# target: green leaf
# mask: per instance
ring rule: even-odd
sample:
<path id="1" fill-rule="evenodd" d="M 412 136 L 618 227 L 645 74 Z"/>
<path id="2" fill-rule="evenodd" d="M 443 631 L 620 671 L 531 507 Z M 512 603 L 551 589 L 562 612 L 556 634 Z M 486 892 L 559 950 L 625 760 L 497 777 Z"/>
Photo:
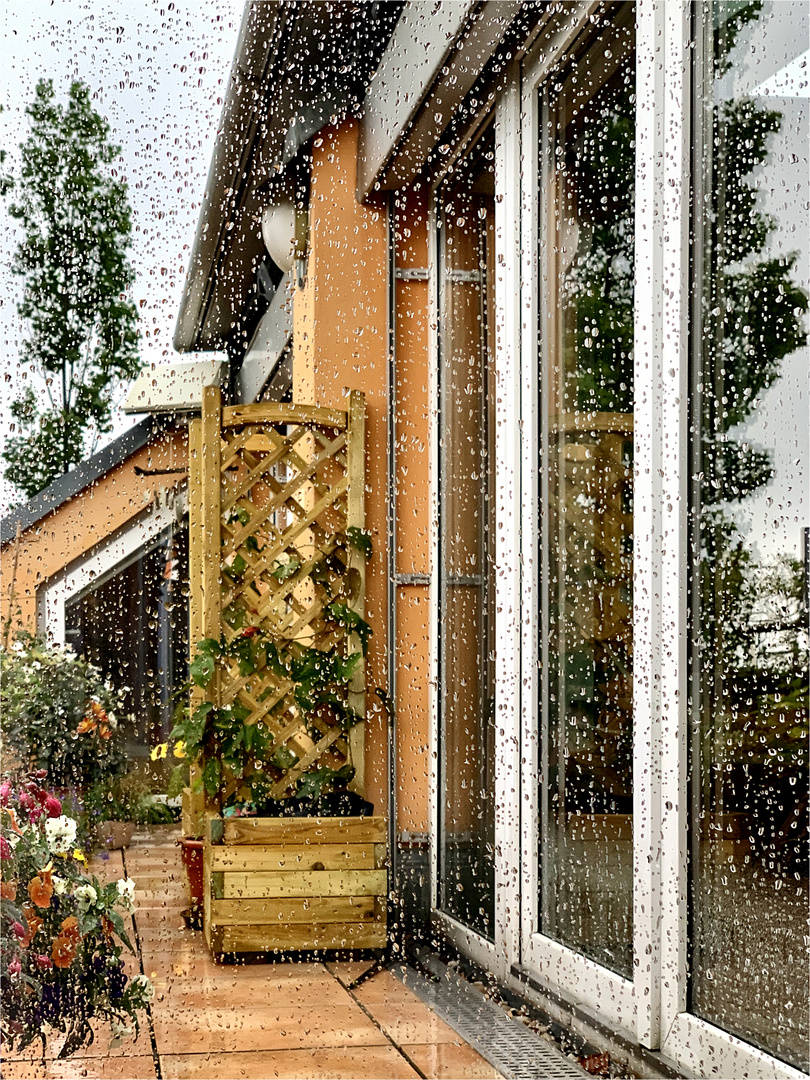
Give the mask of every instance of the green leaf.
<path id="1" fill-rule="evenodd" d="M 213 657 L 217 657 L 221 654 L 222 648 L 221 642 L 214 638 L 204 638 L 196 644 L 196 651 Z"/>
<path id="2" fill-rule="evenodd" d="M 300 559 L 296 556 L 290 556 L 288 562 L 281 562 L 277 560 L 274 568 L 271 572 L 271 576 L 281 583 L 295 574 L 302 564 Z"/>
<path id="3" fill-rule="evenodd" d="M 292 768 L 298 762 L 298 757 L 290 750 L 286 746 L 281 746 L 276 751 L 271 759 L 271 763 L 277 768 L 282 771 L 286 771 Z"/>
<path id="4" fill-rule="evenodd" d="M 310 579 L 317 585 L 324 589 L 328 596 L 332 596 L 331 586 L 328 569 L 324 560 L 319 560 L 313 567 L 309 574 Z"/>
<path id="5" fill-rule="evenodd" d="M 214 797 L 219 789 L 221 774 L 220 762 L 215 758 L 209 758 L 204 765 L 202 776 L 202 780 L 204 788 L 209 797 Z"/>
<path id="6" fill-rule="evenodd" d="M 208 686 L 215 672 L 215 661 L 211 655 L 198 653 L 191 662 L 189 666 L 189 672 L 192 679 L 195 684 L 204 688 Z"/>
<path id="7" fill-rule="evenodd" d="M 325 766 L 303 774 L 298 780 L 296 790 L 297 795 L 302 798 L 315 798 L 322 794 L 324 789 L 334 781 L 335 773 L 329 768 Z"/>
<path id="8" fill-rule="evenodd" d="M 348 606 L 344 601 L 334 601 L 324 609 L 328 618 L 357 635 L 360 640 L 364 657 L 367 651 L 368 641 L 373 631 L 369 624 L 355 611 Z"/>
<path id="9" fill-rule="evenodd" d="M 349 543 L 353 548 L 363 554 L 366 559 L 370 559 L 372 555 L 373 550 L 371 537 L 369 532 L 356 526 L 351 526 L 346 529 L 346 536 Z"/>

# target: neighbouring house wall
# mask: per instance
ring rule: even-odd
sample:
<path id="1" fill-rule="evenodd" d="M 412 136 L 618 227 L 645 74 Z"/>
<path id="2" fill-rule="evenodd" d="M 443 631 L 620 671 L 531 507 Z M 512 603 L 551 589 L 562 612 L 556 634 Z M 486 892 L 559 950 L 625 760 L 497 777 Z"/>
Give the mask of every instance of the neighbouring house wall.
<path id="1" fill-rule="evenodd" d="M 12 585 L 14 594 L 11 627 L 12 634 L 20 628 L 35 633 L 37 624 L 37 590 L 49 579 L 133 519 L 155 501 L 158 493 L 175 486 L 185 479 L 185 473 L 156 476 L 137 476 L 133 468 L 156 469 L 185 468 L 188 462 L 186 429 L 173 429 L 161 434 L 91 485 L 58 507 L 44 518 L 21 533 L 16 576 L 12 582 L 16 543 L 15 539 L 4 545 L 0 554 L 0 575 L 2 579 L 0 617 L 4 628 L 8 614 Z"/>
<path id="2" fill-rule="evenodd" d="M 314 139 L 310 204 L 310 247 L 306 286 L 295 295 L 293 336 L 294 350 L 293 401 L 346 409 L 345 388 L 364 391 L 367 409 L 366 448 L 366 526 L 372 535 L 374 550 L 366 571 L 366 617 L 373 629 L 366 671 L 368 714 L 365 732 L 365 759 L 366 797 L 375 804 L 376 812 L 385 812 L 387 804 L 386 720 L 372 691 L 378 686 L 386 689 L 387 623 L 387 385 L 388 353 L 387 272 L 387 216 L 384 201 L 360 205 L 355 199 L 358 127 L 354 119 L 326 130 Z"/>
<path id="3" fill-rule="evenodd" d="M 429 826 L 428 776 L 429 771 L 430 645 L 428 576 L 431 572 L 429 542 L 429 283 L 425 280 L 400 279 L 395 281 L 395 391 L 397 538 L 396 569 L 398 575 L 419 575 L 422 582 L 408 581 L 397 584 L 396 605 L 396 690 L 398 749 L 398 831 L 427 834 Z M 427 194 L 411 189 L 396 199 L 394 240 L 397 270 L 424 270 L 428 267 Z"/>

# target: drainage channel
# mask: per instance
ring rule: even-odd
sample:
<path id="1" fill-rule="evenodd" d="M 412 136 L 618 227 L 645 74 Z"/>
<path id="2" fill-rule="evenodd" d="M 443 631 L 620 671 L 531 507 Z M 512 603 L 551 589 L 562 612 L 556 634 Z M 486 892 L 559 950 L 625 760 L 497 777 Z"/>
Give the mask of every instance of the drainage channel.
<path id="1" fill-rule="evenodd" d="M 494 1003 L 486 999 L 472 986 L 443 964 L 433 961 L 430 965 L 438 981 L 432 981 L 411 967 L 398 965 L 391 968 L 393 974 L 426 1004 L 508 1080 L 582 1080 L 589 1075 L 583 1069 Z"/>

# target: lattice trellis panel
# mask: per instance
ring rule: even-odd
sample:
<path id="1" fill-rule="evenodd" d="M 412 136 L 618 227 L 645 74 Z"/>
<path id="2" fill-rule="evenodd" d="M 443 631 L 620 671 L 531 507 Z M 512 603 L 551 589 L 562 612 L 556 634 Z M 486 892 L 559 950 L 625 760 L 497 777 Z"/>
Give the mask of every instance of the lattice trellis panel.
<path id="1" fill-rule="evenodd" d="M 347 411 L 288 404 L 263 404 L 223 408 L 218 388 L 206 388 L 201 419 L 192 422 L 190 434 L 190 526 L 191 642 L 223 636 L 227 642 L 259 628 L 288 657 L 301 655 L 307 649 L 358 651 L 358 639 L 324 615 L 327 605 L 339 598 L 362 616 L 364 609 L 364 557 L 346 542 L 347 529 L 364 525 L 364 397 L 353 391 Z M 299 776 L 322 764 L 336 770 L 349 763 L 356 771 L 352 789 L 363 791 L 363 723 L 346 731 L 320 712 L 304 716 L 293 696 L 294 684 L 267 667 L 241 678 L 236 660 L 223 660 L 207 690 L 194 689 L 191 704 L 210 699 L 217 708 L 239 705 L 248 711 L 246 725 L 260 724 L 273 738 L 265 768 L 272 785 L 268 792 L 274 799 L 292 795 Z M 364 714 L 362 663 L 350 684 L 347 705 Z M 272 762 L 295 757 L 295 764 L 286 771 Z"/>

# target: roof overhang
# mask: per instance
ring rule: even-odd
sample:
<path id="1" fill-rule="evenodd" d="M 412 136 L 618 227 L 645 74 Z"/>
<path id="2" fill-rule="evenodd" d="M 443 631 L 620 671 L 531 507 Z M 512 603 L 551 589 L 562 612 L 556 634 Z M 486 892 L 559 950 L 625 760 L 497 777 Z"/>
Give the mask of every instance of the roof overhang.
<path id="1" fill-rule="evenodd" d="M 178 351 L 222 349 L 235 325 L 255 280 L 258 264 L 264 256 L 260 224 L 261 212 L 269 200 L 268 186 L 282 174 L 304 144 L 321 129 L 360 107 L 370 76 L 401 10 L 400 2 L 358 4 L 347 0 L 326 3 L 293 4 L 284 0 L 247 0 L 240 30 L 174 334 L 174 346 Z"/>

